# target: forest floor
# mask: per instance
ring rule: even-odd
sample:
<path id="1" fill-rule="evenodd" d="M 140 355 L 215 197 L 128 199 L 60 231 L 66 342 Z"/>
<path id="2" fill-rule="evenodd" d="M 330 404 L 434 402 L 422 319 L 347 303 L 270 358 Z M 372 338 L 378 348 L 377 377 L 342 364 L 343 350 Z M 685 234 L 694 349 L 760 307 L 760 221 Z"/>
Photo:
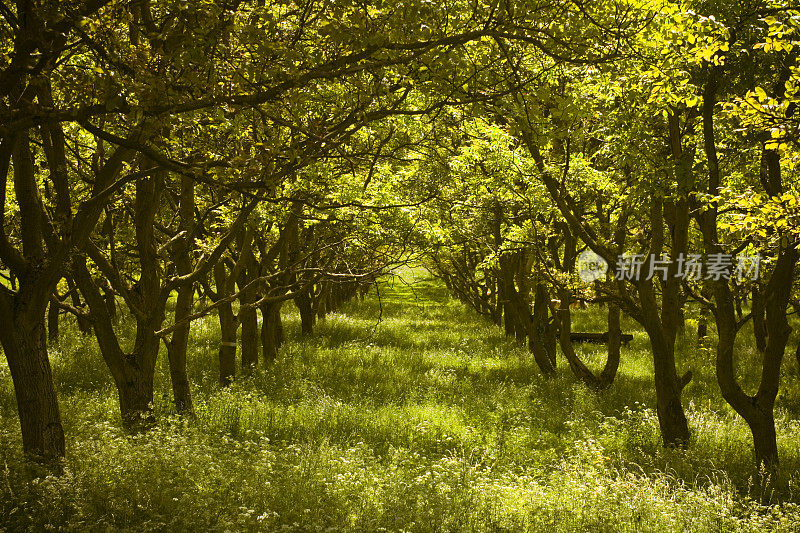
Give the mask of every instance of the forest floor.
<path id="1" fill-rule="evenodd" d="M 619 375 L 610 390 L 597 394 L 578 384 L 562 360 L 557 377 L 546 380 L 536 371 L 531 354 L 447 295 L 442 285 L 417 269 L 403 279 L 386 280 L 362 302 L 354 301 L 319 324 L 313 335 L 302 339 L 292 306 L 285 310 L 286 343 L 276 364 L 222 390 L 217 384 L 219 326 L 214 316 L 199 321 L 193 326 L 189 366 L 198 418 L 190 423 L 173 415 L 166 357 L 160 356 L 156 396 L 157 428 L 145 434 L 129 437 L 120 428 L 116 391 L 92 337 L 84 337 L 65 323 L 61 341 L 50 352 L 61 403 L 68 449 L 62 475 L 53 476 L 23 460 L 13 390 L 5 361 L 0 362 L 0 531 L 86 530 L 247 531 L 675 531 L 797 530 L 800 519 L 800 386 L 795 358 L 787 358 L 777 417 L 781 472 L 765 492 L 754 473 L 749 431 L 721 399 L 713 374 L 713 350 L 698 346 L 691 317 L 679 347 L 679 373 L 691 367 L 695 375 L 683 397 L 694 436 L 689 451 L 666 450 L 660 446 L 654 403 L 651 359 L 647 337 L 628 319 L 622 325 L 635 339 L 623 352 Z M 606 331 L 603 310 L 592 308 L 574 313 L 574 331 Z M 743 349 L 738 356 L 743 381 L 750 387 L 756 378 L 756 353 Z M 606 346 L 583 345 L 577 351 L 595 369 L 603 364 Z"/>

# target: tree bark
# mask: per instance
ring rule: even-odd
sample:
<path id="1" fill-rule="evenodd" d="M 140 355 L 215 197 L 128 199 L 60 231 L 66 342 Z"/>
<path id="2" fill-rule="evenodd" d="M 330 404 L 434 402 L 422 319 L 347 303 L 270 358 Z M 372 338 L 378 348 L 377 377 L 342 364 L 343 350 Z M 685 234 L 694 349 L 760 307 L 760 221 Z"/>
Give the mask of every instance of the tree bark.
<path id="1" fill-rule="evenodd" d="M 187 354 L 190 326 L 190 321 L 181 322 L 192 313 L 194 294 L 194 284 L 188 284 L 179 287 L 174 314 L 175 323 L 179 323 L 171 338 L 166 344 L 167 349 L 174 403 L 179 414 L 192 416 L 194 411 L 190 384 L 187 373 Z"/>
<path id="2" fill-rule="evenodd" d="M 9 271 L 11 286 L 0 289 L 0 338 L 14 383 L 20 419 L 24 452 L 42 457 L 60 457 L 64 455 L 64 434 L 46 346 L 45 315 L 49 301 L 64 273 L 64 267 L 74 249 L 82 249 L 99 216 L 102 197 L 94 196 L 72 213 L 65 165 L 61 161 L 64 149 L 63 133 L 58 135 L 59 124 L 43 127 L 42 144 L 56 195 L 54 217 L 50 217 L 44 209 L 27 129 L 0 138 L 0 260 Z M 96 173 L 92 194 L 96 195 L 112 184 L 125 160 L 132 156 L 132 150 L 116 149 Z M 12 156 L 14 193 L 19 211 L 19 249 L 8 240 L 3 213 L 6 206 L 6 189 Z M 13 99 L 19 100 L 25 91 L 23 76 L 5 86 L 13 93 Z M 42 90 L 38 101 L 48 103 L 47 94 Z M 46 237 L 44 231 L 45 222 L 49 226 Z M 19 287 L 15 286 L 14 280 L 19 280 Z M 47 237 L 47 246 L 42 246 Z"/>
<path id="3" fill-rule="evenodd" d="M 230 302 L 223 302 L 218 309 L 218 313 L 220 324 L 220 342 L 219 353 L 220 375 L 220 385 L 227 386 L 235 379 L 236 352 L 237 346 L 236 337 L 237 329 L 236 319 Z M 218 291 L 223 291 L 226 284 L 226 275 L 224 262 L 220 261 L 214 268 L 215 279 Z M 219 298 L 224 298 L 228 296 L 226 293 L 218 292 Z"/>
<path id="4" fill-rule="evenodd" d="M 691 374 L 687 373 L 683 378 L 679 379 L 676 369 L 674 350 L 675 343 L 674 332 L 666 331 L 658 313 L 658 306 L 652 293 L 652 286 L 644 288 L 647 283 L 639 283 L 639 290 L 642 297 L 642 305 L 643 325 L 650 339 L 654 365 L 654 380 L 656 392 L 657 413 L 663 442 L 666 447 L 686 447 L 690 439 L 690 433 L 687 420 L 681 402 L 681 396 L 683 388 L 688 382 Z"/>
<path id="5" fill-rule="evenodd" d="M 67 280 L 73 307 L 77 308 L 81 308 L 83 304 L 77 289 L 73 280 L 68 277 Z M 87 335 L 92 332 L 92 326 L 90 321 L 85 317 L 79 315 L 76 319 L 79 330 L 82 334 Z"/>
<path id="6" fill-rule="evenodd" d="M 174 317 L 175 322 L 180 324 L 173 333 L 171 339 L 166 343 L 170 370 L 170 375 L 173 393 L 173 398 L 176 409 L 179 414 L 192 416 L 194 412 L 190 383 L 187 373 L 187 354 L 190 329 L 190 321 L 180 322 L 192 313 L 194 294 L 194 284 L 188 284 L 179 287 L 175 306 Z"/>
<path id="7" fill-rule="evenodd" d="M 617 373 L 620 361 L 621 330 L 620 323 L 620 308 L 616 303 L 610 302 L 608 306 L 608 315 L 607 319 L 608 331 L 608 352 L 606 364 L 600 375 L 600 388 L 608 388 L 613 382 Z"/>
<path id="8" fill-rule="evenodd" d="M 537 365 L 545 376 L 549 376 L 555 374 L 555 346 L 550 347 L 547 337 L 549 333 L 552 337 L 551 329 L 548 320 L 548 296 L 544 284 L 538 283 L 535 290 L 532 325 L 531 333 L 529 336 L 529 348 L 533 354 Z"/>
<path id="9" fill-rule="evenodd" d="M 237 347 L 235 318 L 232 310 L 230 304 L 223 304 L 219 309 L 219 315 L 221 334 L 219 352 L 220 374 L 220 384 L 227 387 L 235 378 L 236 354 Z"/>
<path id="10" fill-rule="evenodd" d="M 258 365 L 258 348 L 259 336 L 257 314 L 257 308 L 252 305 L 259 299 L 255 287 L 246 288 L 249 282 L 256 277 L 255 266 L 255 261 L 254 257 L 247 257 L 247 267 L 242 269 L 239 276 L 239 287 L 240 293 L 239 298 L 241 310 L 240 309 L 238 320 L 241 325 L 241 364 L 243 372 L 249 372 Z"/>
<path id="11" fill-rule="evenodd" d="M 262 351 L 265 363 L 269 367 L 276 359 L 278 355 L 278 350 L 282 342 L 282 328 L 280 316 L 281 303 L 266 303 L 261 305 L 262 322 L 261 335 Z"/>
<path id="12" fill-rule="evenodd" d="M 320 293 L 317 298 L 317 309 L 316 311 L 318 320 L 325 320 L 327 314 L 338 306 L 339 302 L 333 303 L 330 283 L 323 280 L 320 284 Z"/>
<path id="13" fill-rule="evenodd" d="M 231 299 L 234 292 L 235 284 L 251 253 L 251 247 L 253 243 L 253 235 L 252 228 L 248 226 L 244 226 L 244 232 L 237 235 L 237 245 L 239 252 L 236 260 L 220 258 L 213 266 L 213 274 L 216 292 L 206 285 L 206 292 L 218 306 L 218 313 L 221 335 L 219 352 L 220 372 L 220 383 L 224 386 L 229 385 L 235 377 L 236 350 L 237 346 L 236 340 L 239 323 L 239 316 L 233 314 Z M 226 263 L 230 265 L 229 271 Z"/>
<path id="14" fill-rule="evenodd" d="M 124 426 L 129 432 L 136 433 L 146 430 L 153 426 L 155 419 L 153 407 L 153 391 L 155 368 L 159 342 L 154 336 L 135 348 L 122 364 L 121 377 L 115 380 L 119 396 L 121 418 Z"/>
<path id="15" fill-rule="evenodd" d="M 26 453 L 47 459 L 63 457 L 65 452 L 65 440 L 56 393 L 44 338 L 45 328 L 44 319 L 30 319 L 23 316 L 14 317 L 6 297 L 0 300 L 0 316 L 5 324 L 10 325 L 0 329 L 0 338 L 10 371 L 15 391 L 22 435 L 23 449 Z"/>
<path id="16" fill-rule="evenodd" d="M 242 326 L 241 337 L 242 352 L 241 359 L 242 371 L 249 372 L 258 365 L 258 354 L 259 332 L 257 317 L 257 308 L 250 308 L 240 314 L 241 328 Z M 249 303 L 255 300 L 249 298 L 245 300 Z"/>
<path id="17" fill-rule="evenodd" d="M 501 282 L 503 285 L 503 293 L 506 301 L 505 308 L 505 327 L 506 335 L 513 336 L 516 338 L 517 342 L 524 345 L 528 332 L 529 324 L 531 321 L 530 310 L 527 303 L 517 289 L 515 279 L 516 268 L 515 267 L 516 258 L 514 253 L 509 252 L 501 255 L 499 259 L 501 275 Z"/>
<path id="18" fill-rule="evenodd" d="M 194 303 L 195 283 L 189 282 L 178 285 L 174 317 L 174 322 L 177 326 L 170 339 L 166 342 L 174 402 L 178 414 L 193 416 L 194 412 L 190 383 L 187 373 L 187 354 L 191 323 L 185 319 L 191 315 Z M 184 276 L 192 273 L 192 264 L 193 232 L 195 228 L 195 213 L 194 182 L 190 177 L 181 177 L 179 208 L 180 220 L 180 229 L 184 234 L 175 246 L 175 266 L 178 274 Z"/>
<path id="19" fill-rule="evenodd" d="M 754 283 L 752 289 L 752 298 L 751 313 L 753 325 L 753 332 L 757 350 L 763 354 L 765 352 L 767 344 L 767 329 L 765 315 L 765 307 L 763 299 L 762 290 L 758 283 Z"/>
<path id="20" fill-rule="evenodd" d="M 767 322 L 772 334 L 768 336 L 762 367 L 761 383 L 755 396 L 748 396 L 738 384 L 734 364 L 734 350 L 737 331 L 733 299 L 726 281 L 715 282 L 715 299 L 717 306 L 716 318 L 719 337 L 717 348 L 716 373 L 718 382 L 724 398 L 747 423 L 753 438 L 756 469 L 759 471 L 764 468 L 771 472 L 778 464 L 778 453 L 773 411 L 780 379 L 780 366 L 790 331 L 785 313 L 785 307 L 781 310 L 783 298 L 767 289 Z M 769 284 L 775 287 L 787 283 L 786 276 L 791 277 L 792 258 L 782 254 L 779 258 L 774 272 Z M 787 253 L 796 257 L 796 253 L 792 251 Z"/>
<path id="21" fill-rule="evenodd" d="M 698 341 L 702 341 L 707 335 L 707 317 L 705 311 L 701 311 L 701 314 L 698 320 L 697 335 Z"/>
<path id="22" fill-rule="evenodd" d="M 170 375 L 173 393 L 173 399 L 177 413 L 184 415 L 194 416 L 194 411 L 191 391 L 191 387 L 186 370 L 187 356 L 188 335 L 180 334 L 178 339 L 174 338 L 177 331 L 173 333 L 173 339 L 167 344 L 167 348 L 170 370 Z"/>
<path id="23" fill-rule="evenodd" d="M 112 320 L 116 320 L 117 316 L 116 296 L 113 288 L 106 282 L 102 287 L 104 298 L 105 299 L 109 314 Z"/>
<path id="24" fill-rule="evenodd" d="M 513 307 L 506 295 L 506 290 L 501 291 L 503 296 L 502 303 L 504 332 L 507 337 L 515 337 L 516 325 L 515 314 L 513 311 Z"/>
<path id="25" fill-rule="evenodd" d="M 311 298 L 308 291 L 302 291 L 302 293 L 297 295 L 294 300 L 300 314 L 301 322 L 301 333 L 304 335 L 312 335 L 315 322 L 316 314 L 314 311 Z"/>

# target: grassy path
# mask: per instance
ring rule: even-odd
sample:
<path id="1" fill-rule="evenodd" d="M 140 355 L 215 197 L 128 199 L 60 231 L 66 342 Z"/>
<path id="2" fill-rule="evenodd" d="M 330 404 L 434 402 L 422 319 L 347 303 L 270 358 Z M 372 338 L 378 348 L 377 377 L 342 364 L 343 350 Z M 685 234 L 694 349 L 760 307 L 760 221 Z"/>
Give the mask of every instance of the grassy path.
<path id="1" fill-rule="evenodd" d="M 599 396 L 581 388 L 563 368 L 557 378 L 545 382 L 535 370 L 530 355 L 448 296 L 441 284 L 415 271 L 407 281 L 381 282 L 379 302 L 376 293 L 320 323 L 313 337 L 299 340 L 299 323 L 286 313 L 287 343 L 276 365 L 221 391 L 216 384 L 218 327 L 212 317 L 195 324 L 190 364 L 198 417 L 191 425 L 170 416 L 170 392 L 165 357 L 161 357 L 156 408 L 162 421 L 154 432 L 131 439 L 119 430 L 115 393 L 93 341 L 70 330 L 52 356 L 64 413 L 69 449 L 65 476 L 32 480 L 38 472 L 21 462 L 11 385 L 5 365 L 0 370 L 0 530 L 43 529 L 48 523 L 72 529 L 183 530 L 348 531 L 727 531 L 757 528 L 793 530 L 799 512 L 791 505 L 760 510 L 745 497 L 750 458 L 746 431 L 718 400 L 706 400 L 713 378 L 701 371 L 689 390 L 691 424 L 697 429 L 695 446 L 687 455 L 660 449 L 654 412 L 648 407 L 652 394 L 646 341 L 639 332 L 624 356 L 617 385 Z M 798 464 L 797 427 L 788 415 L 782 421 L 782 450 L 790 469 Z M 578 313 L 576 328 L 602 331 L 602 317 L 596 312 Z M 603 347 L 587 347 L 582 356 L 600 365 Z M 794 498 L 789 476 L 784 497 Z M 708 356 L 699 351 L 681 362 Z"/>

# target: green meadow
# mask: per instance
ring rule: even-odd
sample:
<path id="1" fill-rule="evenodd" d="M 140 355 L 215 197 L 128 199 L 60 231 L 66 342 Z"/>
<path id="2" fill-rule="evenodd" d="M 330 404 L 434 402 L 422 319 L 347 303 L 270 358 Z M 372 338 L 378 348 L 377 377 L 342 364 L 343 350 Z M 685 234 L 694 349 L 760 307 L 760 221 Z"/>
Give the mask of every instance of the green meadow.
<path id="1" fill-rule="evenodd" d="M 651 356 L 646 335 L 627 319 L 622 326 L 635 340 L 623 351 L 619 374 L 612 388 L 597 394 L 578 383 L 562 359 L 555 379 L 542 378 L 529 352 L 449 296 L 442 284 L 421 271 L 409 271 L 402 277 L 384 278 L 363 302 L 354 300 L 319 324 L 312 336 L 302 338 L 294 307 L 284 306 L 286 342 L 275 365 L 259 369 L 223 390 L 218 384 L 219 326 L 215 315 L 193 323 L 189 367 L 198 417 L 188 421 L 174 415 L 165 352 L 160 355 L 156 389 L 157 426 L 149 432 L 129 436 L 121 427 L 115 388 L 92 336 L 84 336 L 69 324 L 51 355 L 67 439 L 67 454 L 60 476 L 23 459 L 12 383 L 4 359 L 0 366 L 0 531 L 90 530 L 231 531 L 791 531 L 800 529 L 800 421 L 797 361 L 787 357 L 776 420 L 783 478 L 765 481 L 754 474 L 750 431 L 723 401 L 715 381 L 711 345 L 699 346 L 690 319 L 679 343 L 678 371 L 691 368 L 695 376 L 683 396 L 694 437 L 688 452 L 662 448 L 655 414 Z M 574 331 L 605 331 L 603 309 L 575 311 Z M 756 352 L 743 351 L 737 355 L 742 380 L 755 382 Z M 593 368 L 603 364 L 606 346 L 581 345 L 577 350 Z"/>

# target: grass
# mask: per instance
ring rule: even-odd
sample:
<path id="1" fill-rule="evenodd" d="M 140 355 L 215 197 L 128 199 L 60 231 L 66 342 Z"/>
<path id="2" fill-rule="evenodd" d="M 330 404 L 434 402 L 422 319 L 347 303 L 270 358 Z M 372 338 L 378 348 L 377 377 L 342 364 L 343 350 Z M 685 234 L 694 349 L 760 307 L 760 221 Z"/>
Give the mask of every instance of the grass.
<path id="1" fill-rule="evenodd" d="M 0 364 L 0 531 L 81 530 L 348 531 L 694 531 L 797 530 L 800 523 L 800 444 L 797 417 L 800 408 L 795 361 L 787 359 L 777 421 L 783 474 L 764 495 L 752 473 L 752 451 L 747 426 L 723 403 L 714 380 L 711 351 L 698 347 L 689 327 L 680 342 L 679 370 L 692 367 L 695 377 L 684 394 L 694 438 L 688 453 L 662 449 L 653 404 L 652 365 L 646 335 L 627 320 L 622 327 L 636 336 L 624 353 L 617 380 L 611 389 L 597 395 L 578 384 L 562 361 L 556 378 L 545 381 L 536 371 L 530 354 L 449 297 L 441 285 L 417 270 L 406 281 L 381 282 L 379 300 L 375 293 L 321 322 L 313 336 L 300 338 L 298 318 L 287 308 L 285 318 L 288 341 L 275 365 L 222 390 L 217 384 L 218 325 L 212 316 L 194 324 L 190 349 L 190 372 L 198 417 L 192 424 L 173 416 L 166 357 L 160 357 L 155 406 L 161 421 L 153 431 L 132 438 L 121 431 L 115 390 L 93 340 L 66 326 L 61 342 L 51 353 L 68 442 L 63 476 L 53 477 L 23 460 L 9 369 Z M 601 310 L 575 312 L 575 330 L 605 331 Z M 756 353 L 745 350 L 738 354 L 746 387 L 754 385 Z M 578 346 L 579 354 L 596 367 L 604 363 L 604 346 Z"/>

